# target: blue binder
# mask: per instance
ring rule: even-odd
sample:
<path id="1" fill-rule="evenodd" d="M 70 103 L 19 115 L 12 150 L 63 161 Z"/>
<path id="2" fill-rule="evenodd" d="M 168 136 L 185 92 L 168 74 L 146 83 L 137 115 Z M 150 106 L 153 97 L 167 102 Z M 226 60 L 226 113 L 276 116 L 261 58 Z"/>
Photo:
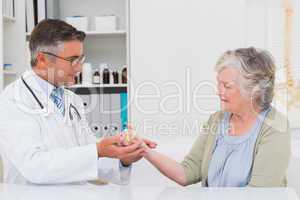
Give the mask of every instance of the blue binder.
<path id="1" fill-rule="evenodd" d="M 122 93 L 120 94 L 121 102 L 121 130 L 124 131 L 122 130 L 126 129 L 128 121 L 128 111 L 127 109 L 128 97 L 127 93 Z"/>

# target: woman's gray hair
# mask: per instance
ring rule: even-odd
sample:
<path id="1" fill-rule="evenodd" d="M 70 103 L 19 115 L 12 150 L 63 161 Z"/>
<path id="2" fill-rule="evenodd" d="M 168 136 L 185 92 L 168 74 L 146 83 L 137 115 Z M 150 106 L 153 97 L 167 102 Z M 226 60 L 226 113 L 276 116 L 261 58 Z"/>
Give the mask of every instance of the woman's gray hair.
<path id="1" fill-rule="evenodd" d="M 262 109 L 267 109 L 270 105 L 273 99 L 274 94 L 275 74 L 275 65 L 272 57 L 270 53 L 265 50 L 256 49 L 256 48 L 251 47 L 249 48 L 242 48 L 231 51 L 228 51 L 223 54 L 218 61 L 214 69 L 219 73 L 226 68 L 230 67 L 235 68 L 240 72 L 239 80 L 241 84 L 240 88 L 242 93 L 251 99 L 253 103 L 258 106 Z"/>

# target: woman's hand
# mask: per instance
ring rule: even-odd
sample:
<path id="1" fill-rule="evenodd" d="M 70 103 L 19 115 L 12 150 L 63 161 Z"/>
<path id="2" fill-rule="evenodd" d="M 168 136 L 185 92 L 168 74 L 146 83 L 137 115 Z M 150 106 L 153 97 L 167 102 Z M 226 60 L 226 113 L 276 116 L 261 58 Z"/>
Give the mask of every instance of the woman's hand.
<path id="1" fill-rule="evenodd" d="M 144 157 L 151 163 L 163 174 L 174 181 L 183 186 L 186 185 L 186 179 L 183 167 L 178 163 L 174 160 L 162 154 L 155 151 L 152 151 L 152 149 L 156 148 L 157 144 L 151 140 L 142 138 L 137 135 L 133 129 L 131 125 L 128 125 L 128 129 L 127 130 L 122 132 L 121 135 L 121 145 L 126 146 L 130 146 L 135 141 L 139 141 L 140 145 L 141 151 Z M 140 159 L 141 159 L 141 156 L 137 156 L 134 160 L 131 159 L 127 160 L 123 160 L 122 163 L 127 165 L 131 163 Z"/>
<path id="2" fill-rule="evenodd" d="M 125 129 L 121 134 L 121 145 L 126 146 L 127 146 L 133 143 L 134 140 L 141 140 L 148 149 L 150 148 L 151 149 L 156 148 L 157 144 L 155 142 L 148 139 L 143 138 L 139 137 L 133 128 L 134 127 L 130 124 L 127 125 L 128 129 Z"/>
<path id="3" fill-rule="evenodd" d="M 138 161 L 147 154 L 148 151 L 149 153 L 149 150 L 156 147 L 157 146 L 156 143 L 150 140 L 146 139 L 142 139 L 138 137 L 137 137 L 133 139 L 130 144 L 126 145 L 129 146 L 136 144 L 140 144 L 139 145 L 137 149 L 137 150 L 122 157 L 120 157 L 120 159 L 123 165 L 128 166 L 133 163 Z"/>

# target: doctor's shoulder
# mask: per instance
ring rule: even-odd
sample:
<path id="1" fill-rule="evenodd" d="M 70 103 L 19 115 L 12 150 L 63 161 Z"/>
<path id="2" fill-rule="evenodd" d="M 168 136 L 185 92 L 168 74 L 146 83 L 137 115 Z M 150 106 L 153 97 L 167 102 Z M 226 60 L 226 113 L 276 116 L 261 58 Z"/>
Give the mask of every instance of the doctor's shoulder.
<path id="1" fill-rule="evenodd" d="M 29 112 L 25 112 L 23 108 L 28 108 L 31 106 L 30 101 L 28 101 L 29 97 L 23 93 L 19 91 L 18 95 L 16 92 L 15 82 L 13 82 L 6 87 L 0 95 L 0 120 L 2 120 L 6 121 L 10 119 L 13 119 L 15 123 L 20 119 L 27 119 L 27 117 L 32 118 L 28 113 Z"/>
<path id="2" fill-rule="evenodd" d="M 23 108 L 31 109 L 34 108 L 34 104 L 30 100 L 31 97 L 25 92 L 24 91 L 24 87 L 23 89 L 22 85 L 18 84 L 18 80 L 16 80 L 8 85 L 3 91 L 0 95 L 0 108 L 2 111 L 6 111 L 7 110 L 8 112 L 13 110 L 17 110 L 21 111 L 25 110 Z"/>
<path id="3" fill-rule="evenodd" d="M 1 93 L 0 96 L 0 105 L 2 108 L 6 106 L 5 105 L 11 104 L 15 104 L 15 98 L 16 100 L 15 95 L 16 97 L 15 92 L 15 82 L 11 83 L 7 86 L 5 88 Z M 22 98 L 21 98 L 19 99 L 24 99 Z"/>

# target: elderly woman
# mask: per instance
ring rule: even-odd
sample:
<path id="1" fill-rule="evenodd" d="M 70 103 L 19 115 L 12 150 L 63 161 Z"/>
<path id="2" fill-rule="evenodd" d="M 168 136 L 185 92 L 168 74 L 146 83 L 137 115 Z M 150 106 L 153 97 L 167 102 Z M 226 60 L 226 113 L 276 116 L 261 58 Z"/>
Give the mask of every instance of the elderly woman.
<path id="1" fill-rule="evenodd" d="M 218 87 L 218 92 L 221 103 L 222 110 L 210 116 L 204 132 L 197 139 L 189 153 L 180 164 L 166 156 L 151 149 L 147 149 L 144 156 L 150 162 L 162 173 L 179 184 L 183 186 L 196 183 L 201 181 L 203 186 L 212 187 L 244 187 L 248 186 L 269 187 L 275 187 L 286 186 L 286 171 L 288 167 L 290 152 L 290 134 L 287 119 L 274 108 L 271 105 L 274 91 L 275 69 L 274 63 L 270 55 L 266 51 L 258 50 L 254 48 L 244 48 L 226 52 L 219 60 L 216 66 Z"/>

